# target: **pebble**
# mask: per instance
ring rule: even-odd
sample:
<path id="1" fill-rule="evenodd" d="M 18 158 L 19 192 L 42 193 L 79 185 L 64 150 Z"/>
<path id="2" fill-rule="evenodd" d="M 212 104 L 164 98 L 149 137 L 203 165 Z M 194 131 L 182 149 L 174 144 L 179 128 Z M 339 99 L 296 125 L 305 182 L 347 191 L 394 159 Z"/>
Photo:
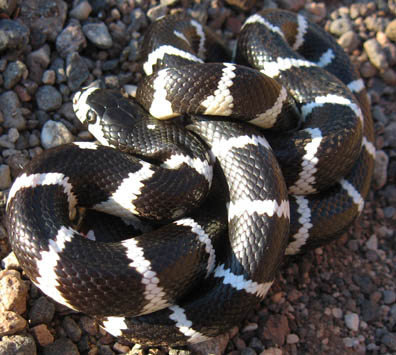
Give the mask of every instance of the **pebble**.
<path id="1" fill-rule="evenodd" d="M 51 344 L 50 344 L 44 348 L 42 354 L 45 355 L 80 355 L 80 351 L 79 353 L 77 346 L 70 340 L 66 338 L 60 338 L 56 340 Z"/>
<path id="2" fill-rule="evenodd" d="M 370 237 L 366 243 L 366 247 L 370 250 L 374 250 L 374 251 L 378 249 L 378 240 L 376 235 L 374 234 L 370 236 Z"/>
<path id="3" fill-rule="evenodd" d="M 3 190 L 9 188 L 11 185 L 11 178 L 10 169 L 8 165 L 2 164 L 0 166 L 0 189 Z"/>
<path id="4" fill-rule="evenodd" d="M 18 314 L 23 314 L 26 310 L 26 302 L 29 288 L 25 282 L 21 280 L 20 273 L 15 270 L 6 270 L 0 272 L 0 311 L 12 311 Z"/>
<path id="5" fill-rule="evenodd" d="M 78 90 L 81 86 L 89 77 L 89 72 L 88 67 L 86 62 L 76 51 L 67 55 L 66 60 L 66 73 L 68 86 L 73 92 Z"/>
<path id="6" fill-rule="evenodd" d="M 54 71 L 56 75 L 56 82 L 59 84 L 64 82 L 68 80 L 67 79 L 65 71 L 65 63 L 63 59 L 59 57 L 58 57 L 54 59 L 51 64 L 50 69 Z"/>
<path id="7" fill-rule="evenodd" d="M 376 68 L 380 70 L 384 70 L 388 68 L 388 64 L 387 60 L 386 55 L 379 42 L 374 38 L 372 38 L 366 41 L 365 41 L 363 45 L 366 52 L 370 61 Z"/>
<path id="8" fill-rule="evenodd" d="M 342 318 L 343 314 L 343 313 L 342 309 L 341 309 L 337 307 L 336 307 L 332 309 L 332 313 L 335 318 L 340 319 Z"/>
<path id="9" fill-rule="evenodd" d="M 261 352 L 260 355 L 282 355 L 283 353 L 281 349 L 273 347 L 269 347 L 271 348 L 268 348 Z"/>
<path id="10" fill-rule="evenodd" d="M 299 342 L 299 338 L 298 335 L 294 334 L 288 334 L 287 337 L 287 341 L 286 339 L 287 344 L 295 344 Z"/>
<path id="11" fill-rule="evenodd" d="M 26 60 L 29 70 L 29 78 L 38 84 L 40 82 L 44 71 L 50 63 L 50 48 L 47 44 L 39 49 L 28 54 Z"/>
<path id="12" fill-rule="evenodd" d="M 395 140 L 396 134 L 396 122 L 391 122 L 384 130 L 384 146 L 387 147 L 396 148 L 396 138 Z M 0 100 L 0 104 L 1 106 L 1 102 Z"/>
<path id="13" fill-rule="evenodd" d="M 87 38 L 97 47 L 101 49 L 107 49 L 112 47 L 113 43 L 112 38 L 104 22 L 100 22 L 98 23 L 90 23 L 83 25 L 82 29 Z"/>
<path id="14" fill-rule="evenodd" d="M 62 144 L 73 142 L 74 138 L 70 131 L 66 127 L 63 123 L 51 120 L 48 120 L 44 125 L 41 132 L 41 142 L 44 148 L 47 149 L 58 146 Z"/>
<path id="15" fill-rule="evenodd" d="M 0 313 L 0 337 L 5 335 L 9 335 L 17 333 L 23 330 L 27 327 L 27 322 L 23 317 L 16 313 L 11 311 L 4 311 Z"/>
<path id="16" fill-rule="evenodd" d="M 331 22 L 329 29 L 330 33 L 334 34 L 336 36 L 340 36 L 346 33 L 346 32 L 353 31 L 353 25 L 351 21 L 347 18 L 340 18 Z"/>
<path id="17" fill-rule="evenodd" d="M 148 24 L 148 20 L 145 13 L 144 12 L 141 8 L 137 8 L 133 10 L 132 11 L 130 15 L 131 23 L 129 27 L 129 31 L 132 33 L 134 32 L 138 32 L 141 28 L 146 27 Z"/>
<path id="18" fill-rule="evenodd" d="M 387 333 L 383 335 L 381 339 L 381 343 L 385 345 L 390 349 L 392 350 L 396 350 L 396 333 Z"/>
<path id="19" fill-rule="evenodd" d="M 30 0 L 20 2 L 20 10 L 19 17 L 20 21 L 28 26 L 32 33 L 32 39 L 33 43 L 38 45 L 47 39 L 54 42 L 58 33 L 62 30 L 67 14 L 67 5 L 65 1 L 61 0 L 41 1 L 43 0 Z"/>
<path id="20" fill-rule="evenodd" d="M 70 16 L 75 18 L 79 20 L 86 20 L 89 16 L 92 10 L 92 8 L 89 2 L 87 1 L 83 1 L 79 3 L 70 11 Z"/>
<path id="21" fill-rule="evenodd" d="M 63 326 L 71 340 L 75 341 L 73 342 L 77 342 L 81 339 L 82 333 L 82 332 L 79 326 L 74 320 L 73 318 L 69 317 L 65 317 L 62 323 Z"/>
<path id="22" fill-rule="evenodd" d="M 3 85 L 6 90 L 10 89 L 14 87 L 21 79 L 24 74 L 27 73 L 27 69 L 25 64 L 22 62 L 18 60 L 19 61 L 14 61 L 9 63 L 6 68 L 3 75 L 4 77 L 4 81 Z"/>
<path id="23" fill-rule="evenodd" d="M 35 338 L 39 344 L 40 346 L 44 347 L 54 342 L 54 337 L 48 328 L 46 324 L 41 324 L 31 328 L 31 330 Z"/>
<path id="24" fill-rule="evenodd" d="M 354 313 L 347 313 L 344 317 L 344 319 L 346 326 L 350 329 L 354 331 L 358 331 L 359 327 L 359 318 L 358 314 Z"/>
<path id="25" fill-rule="evenodd" d="M 22 52 L 25 50 L 29 40 L 29 36 L 30 32 L 28 28 L 23 23 L 12 20 L 6 19 L 0 19 L 0 51 L 10 50 L 18 52 L 17 54 Z"/>
<path id="26" fill-rule="evenodd" d="M 396 300 L 396 292 L 393 290 L 384 290 L 383 293 L 384 299 L 384 303 L 388 305 L 389 304 L 393 304 Z"/>
<path id="27" fill-rule="evenodd" d="M 387 36 L 391 41 L 396 42 L 396 19 L 392 20 L 394 21 L 389 22 L 385 30 L 386 37 Z"/>
<path id="28" fill-rule="evenodd" d="M 68 24 L 58 36 L 56 40 L 56 46 L 57 50 L 62 57 L 66 57 L 70 53 L 79 52 L 87 46 L 87 42 L 81 27 L 77 21 L 73 21 Z"/>
<path id="29" fill-rule="evenodd" d="M 262 334 L 261 338 L 264 339 L 273 341 L 276 345 L 282 345 L 284 342 L 286 337 L 290 332 L 288 321 L 287 317 L 283 315 L 276 315 L 278 314 L 270 316 L 265 324 Z"/>
<path id="30" fill-rule="evenodd" d="M 50 85 L 54 85 L 56 81 L 56 75 L 54 70 L 47 70 L 43 73 L 42 80 L 43 84 Z"/>
<path id="31" fill-rule="evenodd" d="M 2 111 L 4 120 L 3 127 L 8 128 L 24 129 L 26 126 L 26 121 L 22 114 L 21 105 L 17 95 L 12 91 L 7 91 L 0 95 L 0 110 Z"/>
<path id="32" fill-rule="evenodd" d="M 0 342 L 0 354 L 9 355 L 15 355 L 13 354 L 22 355 L 37 355 L 37 350 L 35 342 L 32 336 L 28 335 L 13 335 L 11 336 L 4 336 Z"/>
<path id="33" fill-rule="evenodd" d="M 49 85 L 43 85 L 37 90 L 36 97 L 36 101 L 39 108 L 40 109 L 47 112 L 49 111 L 53 111 L 61 107 L 62 103 L 62 97 L 58 90 L 53 86 Z"/>
<path id="34" fill-rule="evenodd" d="M 36 300 L 34 302 L 30 309 L 29 314 L 29 321 L 31 325 L 50 324 L 54 316 L 55 312 L 55 305 L 51 302 L 45 296 L 41 296 Z"/>
<path id="35" fill-rule="evenodd" d="M 387 172 L 389 161 L 388 155 L 382 150 L 377 150 L 376 153 L 375 162 L 375 166 L 373 180 L 374 178 L 374 185 L 376 189 L 380 189 L 384 187 L 387 181 Z"/>

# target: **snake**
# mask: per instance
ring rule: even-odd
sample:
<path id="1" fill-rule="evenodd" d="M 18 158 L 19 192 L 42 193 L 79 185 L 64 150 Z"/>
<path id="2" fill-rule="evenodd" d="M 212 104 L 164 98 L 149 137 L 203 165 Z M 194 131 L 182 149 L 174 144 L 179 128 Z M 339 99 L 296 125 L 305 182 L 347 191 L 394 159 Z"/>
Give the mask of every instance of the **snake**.
<path id="1" fill-rule="evenodd" d="M 139 83 L 134 99 L 94 83 L 76 93 L 72 101 L 76 116 L 100 142 L 75 142 L 46 150 L 27 165 L 12 185 L 7 199 L 6 220 L 10 243 L 25 273 L 42 292 L 61 304 L 91 316 L 112 335 L 143 344 L 177 346 L 207 341 L 240 324 L 265 296 L 286 256 L 300 254 L 334 240 L 349 227 L 362 211 L 370 186 L 375 154 L 372 117 L 364 84 L 346 54 L 331 36 L 303 16 L 284 10 L 264 10 L 249 17 L 243 25 L 236 46 L 232 53 L 215 33 L 184 13 L 168 15 L 152 23 L 147 30 L 141 48 L 142 66 L 146 74 Z"/>

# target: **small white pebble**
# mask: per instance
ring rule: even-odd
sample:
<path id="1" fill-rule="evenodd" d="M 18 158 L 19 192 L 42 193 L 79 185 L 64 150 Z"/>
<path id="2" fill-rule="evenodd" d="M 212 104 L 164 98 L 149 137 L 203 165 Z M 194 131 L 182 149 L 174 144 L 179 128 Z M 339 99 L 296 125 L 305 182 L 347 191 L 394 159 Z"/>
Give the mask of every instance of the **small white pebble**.
<path id="1" fill-rule="evenodd" d="M 378 248 L 378 240 L 376 235 L 374 234 L 370 236 L 370 237 L 366 243 L 366 247 L 370 250 L 376 251 Z"/>
<path id="2" fill-rule="evenodd" d="M 359 327 L 359 318 L 358 314 L 354 313 L 347 313 L 344 318 L 346 326 L 350 329 L 354 331 L 358 331 Z"/>
<path id="3" fill-rule="evenodd" d="M 287 337 L 287 343 L 290 344 L 295 344 L 299 342 L 299 338 L 298 335 L 294 334 L 288 334 Z"/>

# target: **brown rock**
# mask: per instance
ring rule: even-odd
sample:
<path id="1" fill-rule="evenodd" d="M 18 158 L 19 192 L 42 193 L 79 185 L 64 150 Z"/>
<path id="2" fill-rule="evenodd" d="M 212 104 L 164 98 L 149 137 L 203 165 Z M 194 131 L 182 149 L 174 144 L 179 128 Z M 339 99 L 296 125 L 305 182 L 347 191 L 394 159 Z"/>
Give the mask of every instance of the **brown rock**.
<path id="1" fill-rule="evenodd" d="M 22 315 L 26 310 L 26 303 L 28 292 L 28 287 L 25 282 L 21 280 L 19 272 L 15 270 L 5 270 L 0 273 L 0 311 L 12 311 Z"/>
<path id="2" fill-rule="evenodd" d="M 391 68 L 387 68 L 382 74 L 381 72 L 381 76 L 385 82 L 387 84 L 390 86 L 395 86 L 396 84 L 396 72 Z"/>
<path id="3" fill-rule="evenodd" d="M 386 36 L 391 40 L 395 42 L 396 42 L 396 19 L 392 21 L 387 25 L 385 32 Z"/>
<path id="4" fill-rule="evenodd" d="M 262 333 L 262 337 L 266 340 L 272 340 L 275 344 L 280 345 L 284 344 L 286 336 L 290 333 L 287 316 L 281 315 L 271 315 L 267 321 L 265 325 Z"/>
<path id="5" fill-rule="evenodd" d="M 218 336 L 210 340 L 201 343 L 190 345 L 189 348 L 196 354 L 212 354 L 219 355 L 223 354 L 226 348 L 228 342 L 230 338 L 229 339 L 229 334 L 226 333 Z"/>
<path id="6" fill-rule="evenodd" d="M 23 317 L 16 313 L 11 311 L 7 311 L 0 313 L 0 336 L 9 335 L 17 333 L 21 331 L 26 328 L 27 324 L 27 322 Z"/>
<path id="7" fill-rule="evenodd" d="M 54 342 L 54 337 L 51 333 L 48 328 L 46 324 L 41 324 L 31 328 L 31 331 L 39 344 L 44 347 Z"/>

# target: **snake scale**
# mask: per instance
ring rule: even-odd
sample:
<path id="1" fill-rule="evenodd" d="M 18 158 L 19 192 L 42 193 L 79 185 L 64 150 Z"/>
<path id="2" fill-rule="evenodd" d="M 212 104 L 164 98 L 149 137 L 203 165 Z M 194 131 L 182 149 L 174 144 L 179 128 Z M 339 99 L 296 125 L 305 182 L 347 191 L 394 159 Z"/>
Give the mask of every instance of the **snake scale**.
<path id="1" fill-rule="evenodd" d="M 134 101 L 117 92 L 92 85 L 75 94 L 73 102 L 76 115 L 101 144 L 78 142 L 50 149 L 31 161 L 13 184 L 7 201 L 7 225 L 12 247 L 26 274 L 44 293 L 64 305 L 92 316 L 113 335 L 149 345 L 181 345 L 208 340 L 239 324 L 266 294 L 285 255 L 298 254 L 333 240 L 348 227 L 361 212 L 369 189 L 375 153 L 372 122 L 364 85 L 346 55 L 331 36 L 301 16 L 282 10 L 265 10 L 248 18 L 243 26 L 231 61 L 227 49 L 210 30 L 184 14 L 169 15 L 153 23 L 146 32 L 141 51 L 143 68 L 147 75 L 139 84 Z"/>

